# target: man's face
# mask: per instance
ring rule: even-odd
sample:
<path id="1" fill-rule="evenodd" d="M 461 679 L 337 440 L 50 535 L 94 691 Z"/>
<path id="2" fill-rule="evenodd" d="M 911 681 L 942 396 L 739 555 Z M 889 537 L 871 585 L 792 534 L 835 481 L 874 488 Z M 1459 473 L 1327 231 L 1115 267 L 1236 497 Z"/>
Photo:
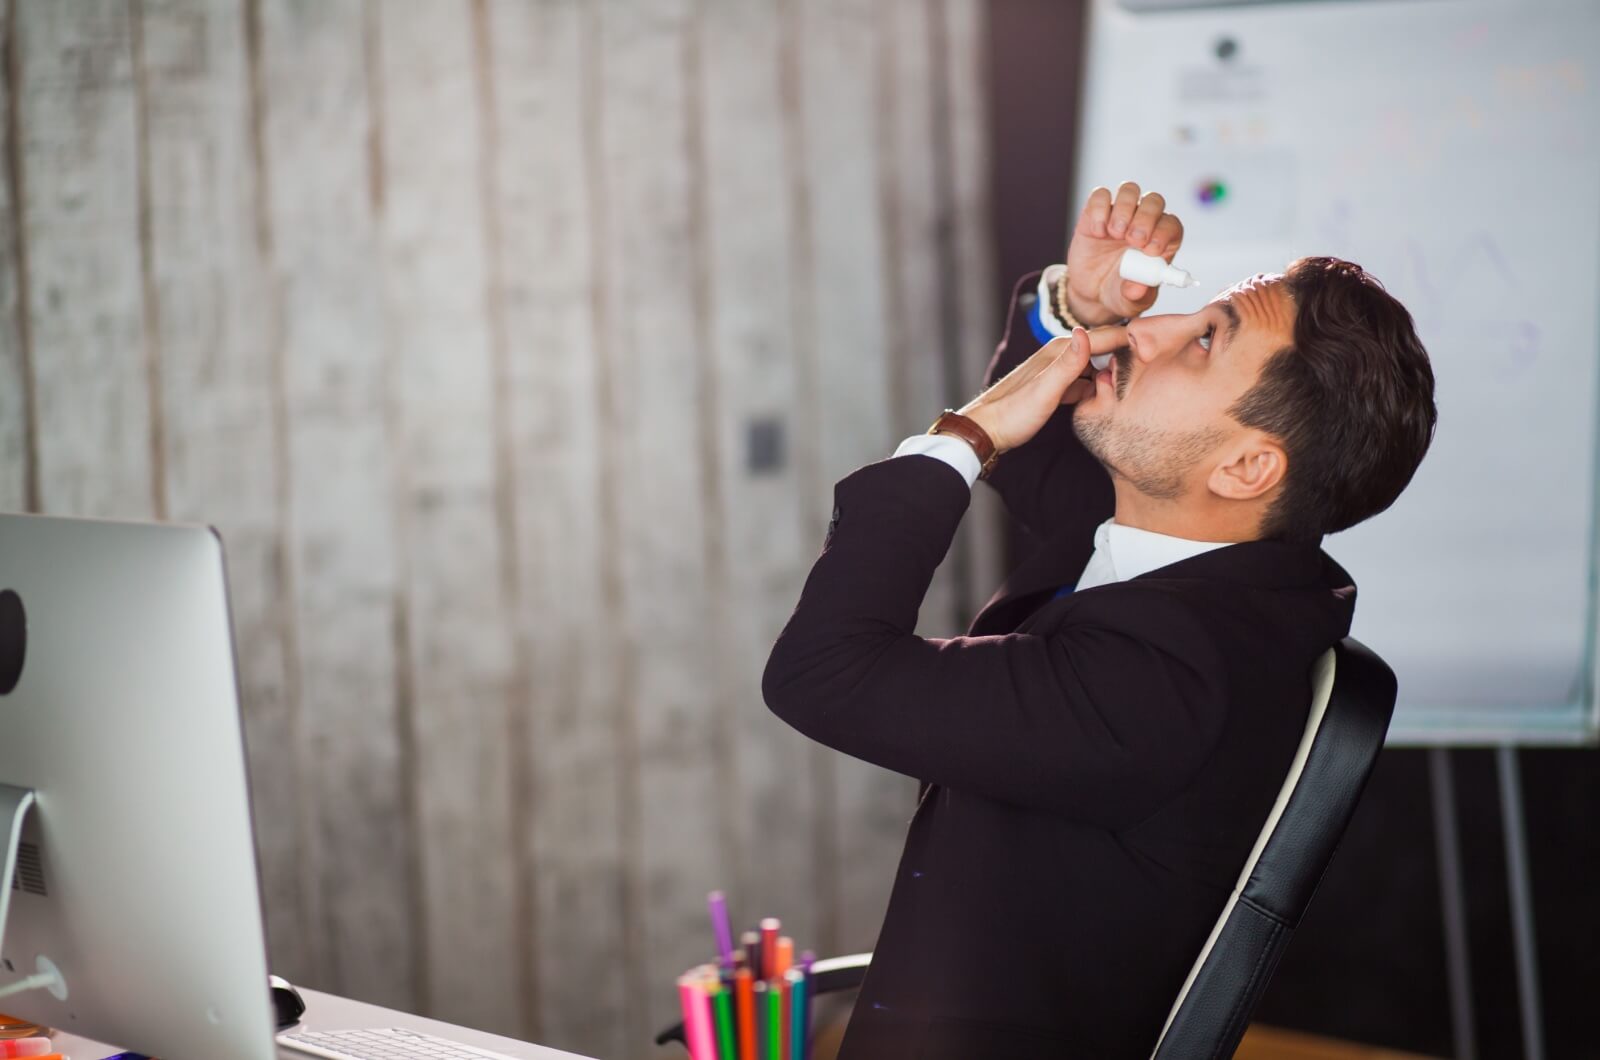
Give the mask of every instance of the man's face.
<path id="1" fill-rule="evenodd" d="M 1129 348 L 1117 351 L 1108 370 L 1097 375 L 1094 394 L 1076 405 L 1073 428 L 1088 449 L 1115 475 L 1123 478 L 1142 493 L 1167 500 L 1181 497 L 1210 471 L 1205 462 L 1244 429 L 1227 412 L 1256 382 L 1262 367 L 1276 351 L 1292 343 L 1294 308 L 1281 274 L 1259 274 L 1228 288 L 1196 313 L 1157 315 L 1134 320 L 1127 326 Z"/>

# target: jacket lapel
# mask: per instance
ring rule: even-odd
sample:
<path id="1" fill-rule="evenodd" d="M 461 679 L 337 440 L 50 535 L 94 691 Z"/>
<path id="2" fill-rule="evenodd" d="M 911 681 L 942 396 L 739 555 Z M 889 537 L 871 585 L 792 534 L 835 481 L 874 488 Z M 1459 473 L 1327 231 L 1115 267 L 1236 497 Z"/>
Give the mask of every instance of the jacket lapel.
<path id="1" fill-rule="evenodd" d="M 978 636 L 1011 632 L 1041 603 L 1062 586 L 1075 583 L 1089 560 L 1093 546 L 1092 528 L 1089 533 L 1065 535 L 1038 548 L 1011 573 L 980 611 L 969 628 L 968 636 Z"/>

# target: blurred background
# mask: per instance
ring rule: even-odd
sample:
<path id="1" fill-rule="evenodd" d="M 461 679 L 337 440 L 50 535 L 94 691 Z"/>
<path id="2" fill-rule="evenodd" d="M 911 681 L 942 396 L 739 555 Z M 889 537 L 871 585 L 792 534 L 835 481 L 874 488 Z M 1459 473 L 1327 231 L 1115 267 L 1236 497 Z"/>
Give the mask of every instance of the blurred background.
<path id="1" fill-rule="evenodd" d="M 777 914 L 800 945 L 828 955 L 872 948 L 916 784 L 808 744 L 763 709 L 759 673 L 822 540 L 834 482 L 975 392 L 1014 279 L 1062 257 L 1071 218 L 1089 3 L 1073 0 L 0 0 L 5 164 L 0 215 L 0 509 L 216 524 L 227 546 L 272 969 L 298 983 L 601 1057 L 651 1057 L 650 1035 L 675 1016 L 674 976 L 711 952 L 704 893 L 726 889 L 738 923 Z M 1258 1017 L 1266 1022 L 1434 1056 L 1525 1056 L 1493 751 L 1391 749 Z M 1551 1056 L 1596 1056 L 1585 1012 L 1600 984 L 1596 752 L 1520 750 L 1544 1047 Z M 1023 542 L 982 490 L 920 616 L 927 634 L 960 632 Z M 1441 886 L 1440 809 L 1458 818 L 1462 893 Z M 1468 1023 L 1450 1006 L 1448 945 L 1470 947 Z"/>

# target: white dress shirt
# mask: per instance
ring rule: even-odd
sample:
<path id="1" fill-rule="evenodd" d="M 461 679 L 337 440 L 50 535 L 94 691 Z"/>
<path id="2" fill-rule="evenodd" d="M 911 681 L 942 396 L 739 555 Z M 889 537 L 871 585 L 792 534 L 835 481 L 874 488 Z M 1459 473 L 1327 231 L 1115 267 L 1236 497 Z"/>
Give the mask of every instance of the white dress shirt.
<path id="1" fill-rule="evenodd" d="M 1225 546 L 1231 543 L 1198 541 L 1117 524 L 1113 517 L 1100 524 L 1095 533 L 1095 549 L 1075 587 L 1080 590 L 1133 578 L 1164 566 Z M 961 474 L 970 488 L 977 479 L 981 466 L 971 445 L 953 435 L 924 435 L 908 437 L 895 451 L 894 456 L 927 455 L 947 464 Z"/>

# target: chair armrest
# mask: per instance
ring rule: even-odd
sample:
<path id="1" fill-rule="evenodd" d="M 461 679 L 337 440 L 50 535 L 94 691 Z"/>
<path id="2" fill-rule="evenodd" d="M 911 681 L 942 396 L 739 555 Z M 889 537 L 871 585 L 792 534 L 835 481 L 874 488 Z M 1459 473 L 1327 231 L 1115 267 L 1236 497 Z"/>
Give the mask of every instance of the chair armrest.
<path id="1" fill-rule="evenodd" d="M 861 985 L 872 957 L 871 951 L 815 961 L 811 967 L 809 987 L 813 996 L 856 988 Z"/>
<path id="2" fill-rule="evenodd" d="M 838 992 L 858 988 L 863 980 L 872 956 L 871 952 L 866 952 L 820 960 L 813 963 L 810 973 L 809 988 L 813 997 L 825 993 Z M 674 1042 L 685 1042 L 684 1026 L 681 1021 L 666 1028 L 655 1037 L 655 1044 L 659 1046 Z"/>

